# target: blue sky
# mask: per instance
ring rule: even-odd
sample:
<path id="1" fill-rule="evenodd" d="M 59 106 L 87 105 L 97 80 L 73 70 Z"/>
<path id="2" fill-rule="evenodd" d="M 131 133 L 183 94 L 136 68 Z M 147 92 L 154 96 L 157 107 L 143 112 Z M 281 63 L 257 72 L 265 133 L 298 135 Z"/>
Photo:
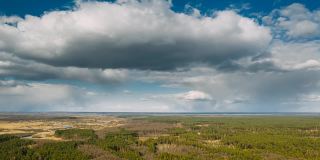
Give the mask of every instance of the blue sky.
<path id="1" fill-rule="evenodd" d="M 30 0 L 28 1 L 12 0 L 10 1 L 0 1 L 0 107 L 0 111 L 120 111 L 185 112 L 264 111 L 273 112 L 280 111 L 307 112 L 320 111 L 320 1 L 312 1 L 302 0 L 298 1 L 284 0 L 269 1 L 205 0 L 175 0 L 171 3 L 165 0 L 76 1 L 65 0 L 55 1 Z"/>
<path id="2" fill-rule="evenodd" d="M 230 5 L 238 6 L 242 6 L 244 4 L 250 4 L 250 12 L 263 12 L 267 13 L 271 11 L 275 8 L 279 8 L 287 6 L 293 3 L 299 3 L 303 4 L 308 8 L 312 10 L 318 9 L 320 5 L 320 1 L 310 0 L 276 0 L 272 1 L 268 0 L 227 0 L 223 1 L 219 0 L 181 0 L 177 1 L 173 1 L 173 9 L 176 11 L 183 11 L 186 4 L 190 4 L 190 5 L 199 7 L 203 12 L 214 9 L 221 10 L 230 7 Z M 47 1 L 37 0 L 27 0 L 29 1 L 13 0 L 8 1 L 4 0 L 0 0 L 0 13 L 7 15 L 17 15 L 24 16 L 25 14 L 38 15 L 42 15 L 45 11 L 58 10 L 64 10 L 69 8 L 74 5 L 74 0 L 58 0 L 60 1 L 52 0 Z"/>

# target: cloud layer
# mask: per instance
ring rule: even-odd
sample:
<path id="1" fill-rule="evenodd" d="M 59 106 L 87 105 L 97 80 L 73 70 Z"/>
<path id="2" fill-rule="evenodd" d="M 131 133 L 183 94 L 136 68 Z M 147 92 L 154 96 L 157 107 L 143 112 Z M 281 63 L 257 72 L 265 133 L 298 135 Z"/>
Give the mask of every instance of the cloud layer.
<path id="1" fill-rule="evenodd" d="M 284 32 L 289 38 L 299 39 L 308 38 L 313 38 L 318 37 L 319 39 L 320 33 L 320 11 L 318 10 L 311 11 L 302 4 L 298 3 L 294 3 L 290 5 L 280 9 L 275 9 L 269 16 L 265 16 L 263 20 L 268 24 L 270 25 L 274 25 L 275 26 L 278 33 Z"/>
<path id="2" fill-rule="evenodd" d="M 22 20 L 15 17 L 5 17 L 3 22 L 16 22 L 15 26 L 4 23 L 0 26 L 0 49 L 20 57 L 34 60 L 56 66 L 68 66 L 98 68 L 125 68 L 155 70 L 165 70 L 174 69 L 192 64 L 205 63 L 213 65 L 218 65 L 234 60 L 263 53 L 272 38 L 268 28 L 259 25 L 253 20 L 242 16 L 231 10 L 217 11 L 213 16 L 196 16 L 183 13 L 176 13 L 170 9 L 171 3 L 164 1 L 144 0 L 140 1 L 119 1 L 115 3 L 99 2 L 79 2 L 77 6 L 70 11 L 58 11 L 48 12 L 40 17 L 28 15 Z"/>
<path id="3" fill-rule="evenodd" d="M 255 19 L 243 16 L 238 8 L 215 11 L 211 14 L 203 14 L 198 10 L 189 5 L 186 12 L 175 12 L 170 1 L 160 0 L 119 0 L 115 2 L 78 1 L 72 9 L 61 11 L 49 11 L 40 16 L 27 15 L 23 17 L 11 16 L 0 16 L 0 107 L 0 111 L 167 111 L 319 111 L 320 83 L 320 10 L 310 10 L 303 5 L 296 3 L 278 8 Z"/>

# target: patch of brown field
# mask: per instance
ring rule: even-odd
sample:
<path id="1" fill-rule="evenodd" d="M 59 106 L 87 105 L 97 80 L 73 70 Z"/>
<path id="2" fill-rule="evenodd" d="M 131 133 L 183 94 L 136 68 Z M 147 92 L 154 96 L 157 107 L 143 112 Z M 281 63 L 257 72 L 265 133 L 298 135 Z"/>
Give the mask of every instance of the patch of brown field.
<path id="1" fill-rule="evenodd" d="M 299 160 L 296 158 L 291 158 L 285 157 L 281 155 L 273 153 L 266 153 L 262 155 L 262 156 L 264 160 Z"/>
<path id="2" fill-rule="evenodd" d="M 160 123 L 156 122 L 152 122 L 137 120 L 131 120 L 133 121 L 129 121 L 124 125 L 122 127 L 128 130 L 134 131 L 138 133 L 141 136 L 158 135 L 163 134 L 169 130 L 167 129 L 174 128 L 177 126 L 174 124 Z"/>
<path id="3" fill-rule="evenodd" d="M 0 120 L 0 134 L 31 134 L 33 135 L 25 138 L 36 139 L 60 140 L 63 140 L 54 136 L 55 130 L 69 128 L 77 128 L 86 129 L 101 130 L 105 128 L 116 127 L 122 126 L 126 121 L 123 119 L 110 116 L 76 116 L 78 117 L 58 119 L 53 118 L 41 120 L 37 119 L 36 120 L 30 119 L 23 120 L 21 119 L 12 121 L 4 120 Z"/>
<path id="4" fill-rule="evenodd" d="M 112 127 L 107 127 L 101 130 L 97 130 L 96 133 L 100 139 L 104 137 L 106 133 L 119 131 L 121 129 L 129 130 L 138 133 L 139 137 L 152 138 L 162 136 L 166 136 L 169 134 L 166 134 L 169 128 L 174 128 L 177 126 L 174 124 L 160 123 L 156 122 L 152 122 L 141 120 L 133 120 L 123 119 L 121 125 L 119 125 Z"/>
<path id="5" fill-rule="evenodd" d="M 40 114 L 42 113 L 36 114 L 22 114 L 16 113 L 18 114 L 11 113 L 9 114 L 1 112 L 0 115 L 0 120 L 4 121 L 8 121 L 12 122 L 17 121 L 36 120 L 54 120 L 69 119 L 73 119 L 77 118 L 70 115 L 69 116 L 57 114 L 51 115 L 53 114 Z"/>
<path id="6" fill-rule="evenodd" d="M 155 158 L 154 157 L 155 155 L 151 153 L 147 153 L 144 155 L 144 159 L 147 160 L 154 160 Z"/>
<path id="7" fill-rule="evenodd" d="M 78 149 L 84 153 L 91 157 L 92 160 L 123 160 L 120 158 L 116 157 L 116 156 L 111 154 L 110 152 L 103 150 L 100 148 L 96 146 L 92 145 L 85 144 L 87 145 L 80 145 Z"/>
<path id="8" fill-rule="evenodd" d="M 214 147 L 218 147 L 222 145 L 221 140 L 205 140 L 204 142 L 209 145 Z"/>
<path id="9" fill-rule="evenodd" d="M 157 147 L 157 152 L 163 153 L 164 152 L 174 154 L 182 154 L 195 153 L 199 153 L 203 152 L 199 149 L 195 147 L 185 145 L 169 144 L 158 144 Z"/>
<path id="10" fill-rule="evenodd" d="M 34 133 L 32 132 L 27 132 L 23 130 L 7 130 L 5 129 L 0 131 L 0 135 L 5 134 L 21 134 L 30 133 Z"/>
<path id="11" fill-rule="evenodd" d="M 310 134 L 315 133 L 319 133 L 320 131 L 320 129 L 308 129 L 310 130 L 305 130 L 306 133 L 312 133 Z"/>
<path id="12" fill-rule="evenodd" d="M 95 132 L 99 139 L 100 138 L 104 138 L 106 133 L 112 132 L 116 132 L 120 130 L 118 127 L 107 127 L 105 128 L 100 130 L 96 130 Z"/>
<path id="13" fill-rule="evenodd" d="M 149 139 L 158 139 L 159 137 L 170 136 L 169 134 L 159 134 L 155 135 L 151 135 L 143 136 L 139 136 L 139 138 L 138 139 L 143 142 Z"/>
<path id="14" fill-rule="evenodd" d="M 176 126 L 178 128 L 183 128 L 183 124 L 181 123 L 177 123 Z"/>
<path id="15" fill-rule="evenodd" d="M 55 137 L 54 135 L 54 131 L 47 131 L 45 132 L 40 132 L 35 134 L 31 136 L 31 139 L 36 139 L 40 140 L 44 139 L 49 140 L 59 141 L 63 141 L 65 140 L 59 137 Z"/>
<path id="16" fill-rule="evenodd" d="M 152 137 L 149 137 L 139 136 L 139 141 L 143 141 L 142 142 L 146 141 Z"/>
<path id="17" fill-rule="evenodd" d="M 195 125 L 198 127 L 209 127 L 210 124 L 197 124 L 199 125 Z"/>

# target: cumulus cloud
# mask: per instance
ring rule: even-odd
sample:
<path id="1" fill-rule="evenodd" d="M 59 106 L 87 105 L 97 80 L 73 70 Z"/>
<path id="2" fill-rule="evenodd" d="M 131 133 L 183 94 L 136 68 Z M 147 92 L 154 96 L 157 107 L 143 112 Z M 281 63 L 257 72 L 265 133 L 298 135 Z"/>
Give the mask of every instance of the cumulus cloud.
<path id="1" fill-rule="evenodd" d="M 270 50 L 270 55 L 269 60 L 271 60 L 278 68 L 282 68 L 284 70 L 290 71 L 294 70 L 311 69 L 315 69 L 319 70 L 320 68 L 319 64 L 320 54 L 320 41 L 317 40 L 304 42 L 284 42 L 280 40 L 278 40 L 273 43 Z"/>
<path id="2" fill-rule="evenodd" d="M 20 17 L 16 16 L 0 16 L 0 24 L 16 24 L 18 22 L 24 20 Z"/>
<path id="3" fill-rule="evenodd" d="M 302 4 L 298 3 L 294 3 L 290 5 L 281 9 L 277 9 L 272 12 L 271 15 L 264 17 L 264 21 L 268 24 L 270 25 L 274 25 L 277 32 L 279 32 L 284 31 L 286 35 L 292 38 L 310 38 L 319 37 L 320 35 L 320 10 L 316 10 L 312 11 L 307 8 Z"/>
<path id="4" fill-rule="evenodd" d="M 99 2 L 79 2 L 76 7 L 68 11 L 58 11 L 46 12 L 42 17 L 27 15 L 14 26 L 5 24 L 0 24 L 0 50 L 8 52 L 20 57 L 35 60 L 44 63 L 57 66 L 68 66 L 102 68 L 127 68 L 161 70 L 171 69 L 196 63 L 205 63 L 216 65 L 232 60 L 259 54 L 265 50 L 271 40 L 271 36 L 268 28 L 261 26 L 251 19 L 242 16 L 231 10 L 217 11 L 213 16 L 196 16 L 183 13 L 177 13 L 170 9 L 171 3 L 167 1 L 146 0 L 135 1 Z"/>
<path id="5" fill-rule="evenodd" d="M 198 91 L 192 90 L 194 91 L 185 92 L 187 93 L 178 94 L 177 97 L 178 98 L 185 100 L 192 101 L 203 101 L 212 100 L 211 96 L 203 92 L 199 91 Z"/>

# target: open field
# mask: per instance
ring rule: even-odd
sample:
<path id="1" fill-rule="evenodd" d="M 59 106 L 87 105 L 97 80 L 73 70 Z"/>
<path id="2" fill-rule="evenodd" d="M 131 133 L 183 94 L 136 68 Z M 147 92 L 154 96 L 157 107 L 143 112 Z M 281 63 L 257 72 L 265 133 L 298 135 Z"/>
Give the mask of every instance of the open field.
<path id="1" fill-rule="evenodd" d="M 9 115 L 11 116 L 0 116 L 0 134 L 13 134 L 20 135 L 26 138 L 33 139 L 61 140 L 61 138 L 53 136 L 56 130 L 75 128 L 99 130 L 110 127 L 115 127 L 120 126 L 124 123 L 124 119 L 114 117 L 110 116 L 83 116 L 79 115 L 67 116 L 29 116 L 31 115 L 24 116 L 18 115 L 20 116 Z"/>
<path id="2" fill-rule="evenodd" d="M 129 159 L 165 160 L 196 159 L 204 160 L 213 159 L 260 159 L 273 160 L 290 159 L 294 160 L 305 159 L 320 159 L 320 116 L 276 116 L 272 115 L 266 116 L 221 116 L 199 115 L 163 115 L 159 116 L 143 115 L 114 116 L 108 115 L 73 115 L 55 116 L 45 115 L 40 116 L 18 115 L 0 115 L 0 159 L 78 159 L 112 160 Z"/>

